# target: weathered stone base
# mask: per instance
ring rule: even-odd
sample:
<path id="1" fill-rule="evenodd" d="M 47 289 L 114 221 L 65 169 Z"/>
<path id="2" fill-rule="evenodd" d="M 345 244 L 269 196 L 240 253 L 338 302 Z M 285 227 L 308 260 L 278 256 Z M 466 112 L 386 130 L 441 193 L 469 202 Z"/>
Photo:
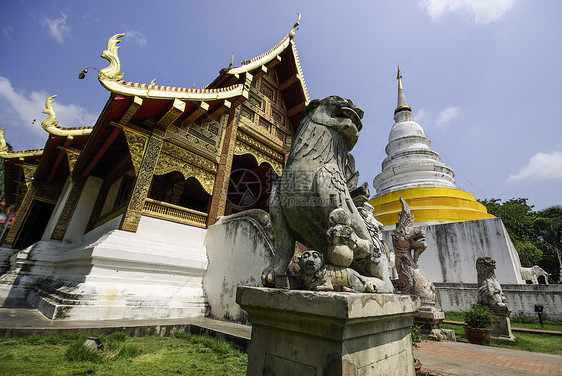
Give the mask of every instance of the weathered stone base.
<path id="1" fill-rule="evenodd" d="M 414 318 L 414 322 L 416 325 L 420 325 L 420 334 L 423 338 L 427 338 L 431 340 L 441 341 L 447 339 L 447 335 L 439 327 L 440 323 L 444 320 L 445 316 L 444 312 L 434 307 L 426 306 L 422 306 L 418 311 Z"/>
<path id="2" fill-rule="evenodd" d="M 511 311 L 504 311 L 492 310 L 494 319 L 493 320 L 491 330 L 491 335 L 493 340 L 497 340 L 515 342 L 515 337 L 512 332 L 510 320 L 509 316 Z"/>
<path id="3" fill-rule="evenodd" d="M 237 301 L 248 313 L 249 320 L 252 324 L 252 338 L 248 351 L 248 364 L 247 375 L 305 376 L 310 375 L 394 375 L 399 376 L 414 375 L 414 364 L 410 331 L 414 315 L 419 305 L 419 299 L 405 295 L 387 294 L 362 294 L 287 290 L 240 286 L 237 292 Z"/>

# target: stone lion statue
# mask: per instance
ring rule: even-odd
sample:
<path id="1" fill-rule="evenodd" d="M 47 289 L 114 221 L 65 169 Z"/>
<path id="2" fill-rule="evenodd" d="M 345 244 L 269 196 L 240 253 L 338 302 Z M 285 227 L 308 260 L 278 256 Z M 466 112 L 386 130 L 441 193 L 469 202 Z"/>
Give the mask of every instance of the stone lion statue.
<path id="1" fill-rule="evenodd" d="M 271 263 L 262 274 L 262 283 L 266 286 L 274 287 L 276 278 L 286 274 L 287 267 L 293 255 L 296 241 L 320 253 L 327 265 L 353 269 L 362 275 L 376 278 L 375 288 L 377 292 L 393 292 L 388 270 L 388 261 L 379 241 L 371 236 L 363 218 L 358 211 L 351 192 L 364 187 L 357 187 L 357 175 L 350 152 L 357 141 L 362 125 L 363 110 L 350 100 L 335 96 L 331 96 L 321 100 L 314 100 L 307 106 L 292 145 L 283 175 L 274 183 L 269 202 L 271 219 L 275 237 L 275 255 Z"/>
<path id="2" fill-rule="evenodd" d="M 402 210 L 399 216 L 399 220 L 392 235 L 392 239 L 395 256 L 395 263 L 403 293 L 419 296 L 423 305 L 434 305 L 436 301 L 436 297 L 434 284 L 430 280 L 417 265 L 418 258 L 427 247 L 425 240 L 425 231 L 421 226 L 414 227 L 414 221 L 415 217 L 411 214 L 410 207 L 404 199 L 400 196 L 400 201 L 402 205 Z"/>
<path id="3" fill-rule="evenodd" d="M 482 257 L 479 257 L 476 262 L 477 275 L 478 279 L 478 291 L 477 304 L 485 305 L 495 310 L 505 311 L 509 310 L 505 295 L 503 294 L 501 286 L 495 277 L 495 272 L 496 262 L 490 256 L 486 256 Z"/>
<path id="4" fill-rule="evenodd" d="M 375 292 L 375 288 L 373 283 L 372 278 L 362 276 L 356 271 L 350 268 L 323 265 L 323 256 L 318 251 L 305 251 L 298 257 L 300 269 L 300 277 L 303 287 L 309 290 L 323 291 L 368 292 Z"/>

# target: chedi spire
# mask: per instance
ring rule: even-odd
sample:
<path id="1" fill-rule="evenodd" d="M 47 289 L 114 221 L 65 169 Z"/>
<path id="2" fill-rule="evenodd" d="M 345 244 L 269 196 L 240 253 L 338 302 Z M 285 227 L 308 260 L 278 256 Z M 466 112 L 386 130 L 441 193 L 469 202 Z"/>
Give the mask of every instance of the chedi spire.
<path id="1" fill-rule="evenodd" d="M 408 104 L 406 100 L 405 94 L 403 88 L 402 81 L 402 77 L 399 66 L 398 67 L 397 73 L 398 87 L 398 92 L 397 107 L 395 110 L 395 114 L 402 111 L 410 111 L 411 113 L 411 109 Z"/>

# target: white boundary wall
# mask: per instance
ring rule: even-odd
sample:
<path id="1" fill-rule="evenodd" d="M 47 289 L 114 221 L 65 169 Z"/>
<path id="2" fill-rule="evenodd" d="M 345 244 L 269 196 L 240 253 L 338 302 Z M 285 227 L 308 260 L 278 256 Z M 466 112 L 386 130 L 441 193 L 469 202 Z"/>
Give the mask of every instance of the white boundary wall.
<path id="1" fill-rule="evenodd" d="M 562 285 L 558 284 L 554 285 L 534 285 L 502 284 L 502 290 L 507 300 L 508 305 L 512 310 L 512 315 L 522 313 L 529 316 L 535 316 L 534 305 L 543 305 L 545 315 L 549 319 L 562 320 Z M 466 309 L 476 302 L 477 296 L 477 284 L 464 284 L 443 283 L 436 284 L 437 306 L 445 311 L 458 311 Z"/>

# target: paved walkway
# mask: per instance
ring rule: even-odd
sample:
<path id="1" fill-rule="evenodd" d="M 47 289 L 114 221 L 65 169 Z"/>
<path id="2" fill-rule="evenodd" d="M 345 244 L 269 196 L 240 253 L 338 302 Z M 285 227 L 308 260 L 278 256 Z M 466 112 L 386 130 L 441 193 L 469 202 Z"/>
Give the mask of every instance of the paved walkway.
<path id="1" fill-rule="evenodd" d="M 208 333 L 233 343 L 244 351 L 247 347 L 251 334 L 251 327 L 207 318 L 143 320 L 87 321 L 54 321 L 46 318 L 24 302 L 18 301 L 0 301 L 0 336 L 24 336 L 34 334 L 52 334 L 59 331 L 67 330 L 97 332 L 124 331 L 132 335 L 150 334 L 155 335 L 170 335 L 174 330 L 187 329 L 192 332 Z M 447 376 L 474 376 L 478 375 L 493 376 L 562 375 L 562 356 L 529 352 L 468 344 L 459 342 L 424 342 L 414 351 L 414 356 L 422 361 L 422 370 L 432 375 Z"/>
<path id="2" fill-rule="evenodd" d="M 479 375 L 496 376 L 562 375 L 562 356 L 556 355 L 530 352 L 486 346 L 475 345 L 459 342 L 439 342 L 423 341 L 418 348 L 414 350 L 414 356 L 422 361 L 422 369 L 433 374 L 447 376 L 451 375 L 464 376 L 475 376 Z"/>

